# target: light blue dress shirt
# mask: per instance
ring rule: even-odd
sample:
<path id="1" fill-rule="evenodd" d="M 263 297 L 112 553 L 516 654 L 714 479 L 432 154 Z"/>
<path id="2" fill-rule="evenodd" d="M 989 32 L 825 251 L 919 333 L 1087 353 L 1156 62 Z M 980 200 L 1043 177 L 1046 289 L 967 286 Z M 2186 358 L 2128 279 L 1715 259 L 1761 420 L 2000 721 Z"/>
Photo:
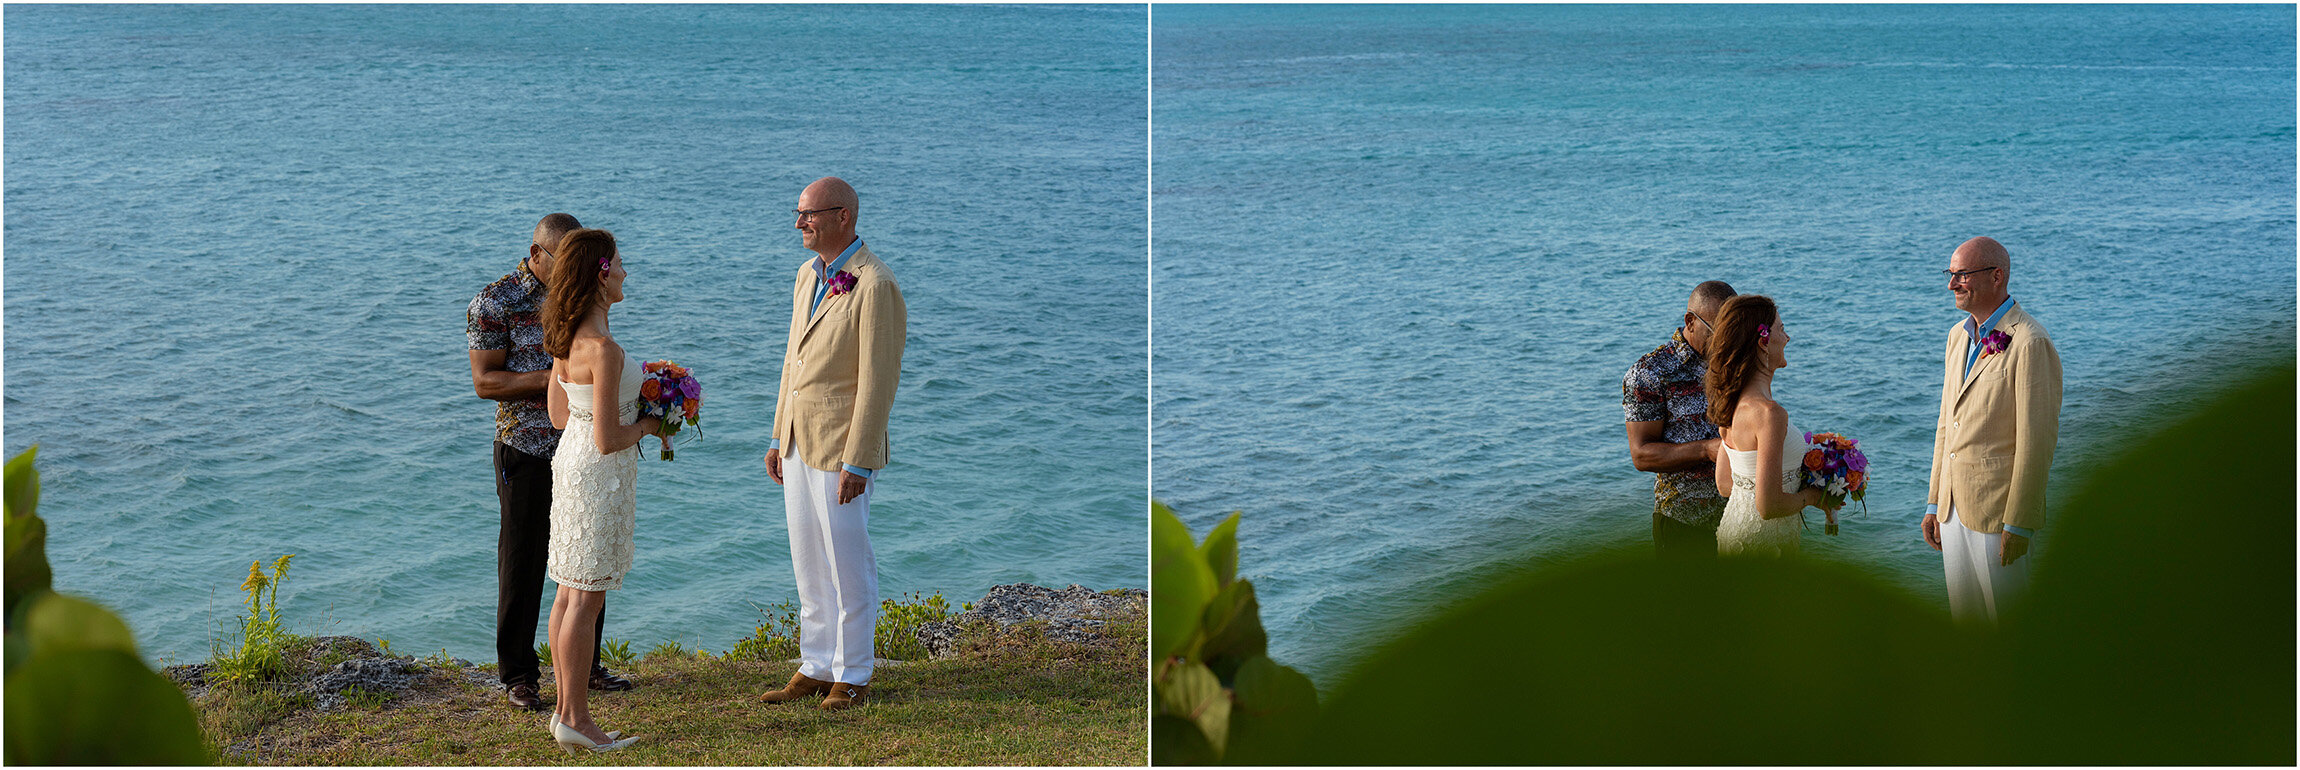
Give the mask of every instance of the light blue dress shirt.
<path id="1" fill-rule="evenodd" d="M 820 303 L 827 295 L 829 288 L 829 278 L 839 272 L 848 261 L 863 245 L 863 240 L 857 237 L 827 267 L 818 259 L 809 260 L 807 264 L 814 268 L 817 274 L 814 293 L 809 309 L 809 318 L 819 307 Z M 875 471 L 850 464 L 841 464 L 844 470 L 867 479 L 875 477 Z M 779 439 L 770 439 L 770 449 L 779 449 Z"/>
<path id="2" fill-rule="evenodd" d="M 2008 296 L 1993 313 L 1977 326 L 1969 315 L 1963 325 L 1968 334 L 1968 355 L 1963 374 L 1964 378 L 1969 378 L 1981 352 L 1983 338 L 1993 331 L 1995 327 L 2009 309 L 2013 308 L 2017 302 Z M 2034 531 L 2026 528 L 2005 524 L 2004 529 L 2022 537 L 2034 539 Z M 1927 504 L 1927 515 L 1938 516 L 1938 504 Z"/>

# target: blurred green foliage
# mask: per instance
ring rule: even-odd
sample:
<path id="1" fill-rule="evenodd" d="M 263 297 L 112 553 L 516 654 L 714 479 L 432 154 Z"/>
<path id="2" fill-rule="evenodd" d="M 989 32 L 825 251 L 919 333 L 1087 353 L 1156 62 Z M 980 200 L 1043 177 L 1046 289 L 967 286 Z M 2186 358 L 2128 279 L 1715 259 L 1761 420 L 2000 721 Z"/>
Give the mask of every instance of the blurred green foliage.
<path id="1" fill-rule="evenodd" d="M 1360 659 L 1331 694 L 1315 728 L 1271 761 L 1286 764 L 1740 764 L 2291 765 L 2295 760 L 2295 534 L 2294 373 L 2285 368 L 2227 392 L 2099 467 L 2085 470 L 2081 489 L 2056 509 L 2032 573 L 2032 592 L 1998 630 L 1955 627 L 1941 610 L 1854 568 L 1805 560 L 1722 560 L 1712 564 L 1594 558 L 1505 577 Z M 1206 750 L 1169 718 L 1163 695 L 1152 744 Z M 1204 597 L 1210 574 L 1154 577 L 1155 590 Z M 1154 569 L 1180 558 L 1154 523 Z M 1188 648 L 1186 640 L 1160 634 L 1161 654 Z M 1204 703 L 1200 690 L 1177 690 L 1176 704 Z M 1178 598 L 1153 595 L 1162 613 Z"/>
<path id="2" fill-rule="evenodd" d="M 4 703 L 5 763 L 9 765 L 203 765 L 211 761 L 190 704 L 175 684 L 149 669 L 137 654 L 132 633 L 116 615 L 86 600 L 54 593 L 44 548 L 46 528 L 36 511 L 40 495 L 35 446 L 7 462 L 4 469 L 5 533 L 6 666 Z"/>
<path id="3" fill-rule="evenodd" d="M 1317 714 L 1317 692 L 1308 677 L 1270 660 L 1251 581 L 1236 579 L 1240 514 L 1234 513 L 1212 529 L 1202 543 L 1194 543 L 1188 529 L 1167 506 L 1152 503 L 1152 651 L 1154 656 L 1152 760 L 1153 764 L 1267 764 L 1280 759 L 1307 732 Z"/>

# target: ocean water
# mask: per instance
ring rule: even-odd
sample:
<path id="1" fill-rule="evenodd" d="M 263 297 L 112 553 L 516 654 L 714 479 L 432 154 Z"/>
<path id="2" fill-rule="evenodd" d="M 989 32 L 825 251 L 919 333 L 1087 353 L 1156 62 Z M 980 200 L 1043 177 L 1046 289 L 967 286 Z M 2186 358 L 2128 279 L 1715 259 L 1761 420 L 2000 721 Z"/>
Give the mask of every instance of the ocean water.
<path id="1" fill-rule="evenodd" d="M 1813 514 L 1807 555 L 1859 564 L 1945 609 L 1938 556 L 1919 540 L 1944 332 L 1960 318 L 1938 272 L 1963 239 L 1990 234 L 2014 253 L 2013 295 L 2051 331 L 2065 364 L 2062 440 L 2048 494 L 2064 501 L 2089 463 L 2207 392 L 2255 355 L 2288 362 L 2295 347 L 2294 9 L 2269 6 L 1801 6 L 1156 7 L 1153 13 L 1153 495 L 1173 505 L 1197 533 L 1243 509 L 1241 574 L 1255 581 L 1274 656 L 1330 685 L 1367 646 L 1499 569 L 1648 545 L 1651 477 L 1630 468 L 1619 401 L 1623 372 L 1639 356 L 1667 340 L 1693 284 L 1715 278 L 1780 301 L 1793 341 L 1775 392 L 1799 427 L 1860 437 L 1873 462 L 1868 512 L 1828 539 Z M 2287 426 L 2268 426 L 2258 441 L 2285 442 Z"/>
<path id="2" fill-rule="evenodd" d="M 490 468 L 493 404 L 472 394 L 462 325 L 473 293 L 514 268 L 540 215 L 562 210 L 617 233 L 632 277 L 612 320 L 620 342 L 641 359 L 673 358 L 699 374 L 709 399 L 700 440 L 640 468 L 636 566 L 608 601 L 609 637 L 725 650 L 760 619 L 753 606 L 795 600 L 779 491 L 762 470 L 793 270 L 806 258 L 788 213 L 809 180 L 836 173 L 860 189 L 861 234 L 898 274 L 909 305 L 909 340 L 892 422 L 893 460 L 877 493 L 872 526 L 883 594 L 942 591 L 955 606 L 1002 582 L 1145 586 L 1146 15 L 1142 6 L 21 6 L 6 13 L 5 451 L 39 444 L 56 586 L 120 610 L 154 660 L 204 660 L 251 560 L 298 554 L 282 601 L 292 629 L 386 638 L 399 650 L 492 660 L 498 518 Z"/>

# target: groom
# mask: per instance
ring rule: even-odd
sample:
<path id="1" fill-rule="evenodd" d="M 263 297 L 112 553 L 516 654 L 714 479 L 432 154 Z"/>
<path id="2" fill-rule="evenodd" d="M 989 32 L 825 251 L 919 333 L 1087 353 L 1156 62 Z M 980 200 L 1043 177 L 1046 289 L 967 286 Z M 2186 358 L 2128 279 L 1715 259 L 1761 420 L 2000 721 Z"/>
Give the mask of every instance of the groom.
<path id="1" fill-rule="evenodd" d="M 1976 237 L 1954 250 L 1946 274 L 1956 307 L 1969 315 L 1947 332 L 1944 381 L 1937 422 L 1926 513 L 1920 526 L 1927 545 L 1942 552 L 1952 615 L 1958 621 L 1996 621 L 2026 588 L 2029 564 L 2024 557 L 2045 521 L 2045 486 L 2057 435 L 2057 419 L 2062 397 L 2061 363 L 2046 330 L 2009 296 L 2010 258 L 2003 246 L 1988 237 Z"/>
<path id="2" fill-rule="evenodd" d="M 866 531 L 873 478 L 888 463 L 888 416 L 900 371 L 906 320 L 904 300 L 890 271 L 855 234 L 859 205 L 855 191 L 843 180 L 826 176 L 804 188 L 794 212 L 803 246 L 816 254 L 798 268 L 792 293 L 793 307 L 776 403 L 772 440 L 764 461 L 769 474 L 783 489 L 793 566 L 800 598 L 800 667 L 786 687 L 759 695 L 761 702 L 782 703 L 821 695 L 820 710 L 841 710 L 864 703 L 875 660 L 874 634 L 879 603 L 875 562 Z"/>

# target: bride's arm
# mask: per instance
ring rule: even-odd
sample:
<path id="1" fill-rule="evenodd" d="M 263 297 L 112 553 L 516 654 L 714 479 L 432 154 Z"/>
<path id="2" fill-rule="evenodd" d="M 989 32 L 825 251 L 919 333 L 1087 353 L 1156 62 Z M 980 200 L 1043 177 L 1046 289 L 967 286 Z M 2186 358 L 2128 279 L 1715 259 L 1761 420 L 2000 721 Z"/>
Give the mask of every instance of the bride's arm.
<path id="1" fill-rule="evenodd" d="M 1729 461 L 1730 457 L 1723 436 L 1724 431 L 1720 431 L 1720 435 L 1715 444 L 1715 453 L 1713 457 L 1714 467 L 1714 480 L 1719 497 L 1730 497 L 1732 477 Z"/>
<path id="2" fill-rule="evenodd" d="M 562 431 L 567 427 L 569 406 L 564 389 L 558 384 L 565 361 L 561 359 L 553 359 L 552 365 L 547 373 L 551 380 L 545 387 L 547 394 L 547 411 L 549 419 L 554 428 Z"/>
<path id="3" fill-rule="evenodd" d="M 1783 471 L 1781 464 L 1784 436 L 1783 429 L 1787 422 L 1785 410 L 1773 401 L 1755 406 L 1745 401 L 1736 409 L 1734 422 L 1738 427 L 1746 422 L 1758 438 L 1757 454 L 1754 471 L 1756 508 L 1762 518 L 1771 519 L 1798 515 L 1805 507 L 1818 504 L 1818 490 L 1806 488 L 1794 493 L 1783 492 L 1778 481 Z"/>
<path id="4" fill-rule="evenodd" d="M 589 345 L 579 345 L 576 355 L 588 353 L 594 357 L 590 368 L 594 375 L 594 439 L 602 455 L 607 455 L 635 445 L 660 427 L 661 419 L 651 416 L 641 417 L 636 423 L 620 424 L 620 403 L 627 395 L 618 393 L 625 355 L 618 345 L 606 340 L 598 340 Z"/>

